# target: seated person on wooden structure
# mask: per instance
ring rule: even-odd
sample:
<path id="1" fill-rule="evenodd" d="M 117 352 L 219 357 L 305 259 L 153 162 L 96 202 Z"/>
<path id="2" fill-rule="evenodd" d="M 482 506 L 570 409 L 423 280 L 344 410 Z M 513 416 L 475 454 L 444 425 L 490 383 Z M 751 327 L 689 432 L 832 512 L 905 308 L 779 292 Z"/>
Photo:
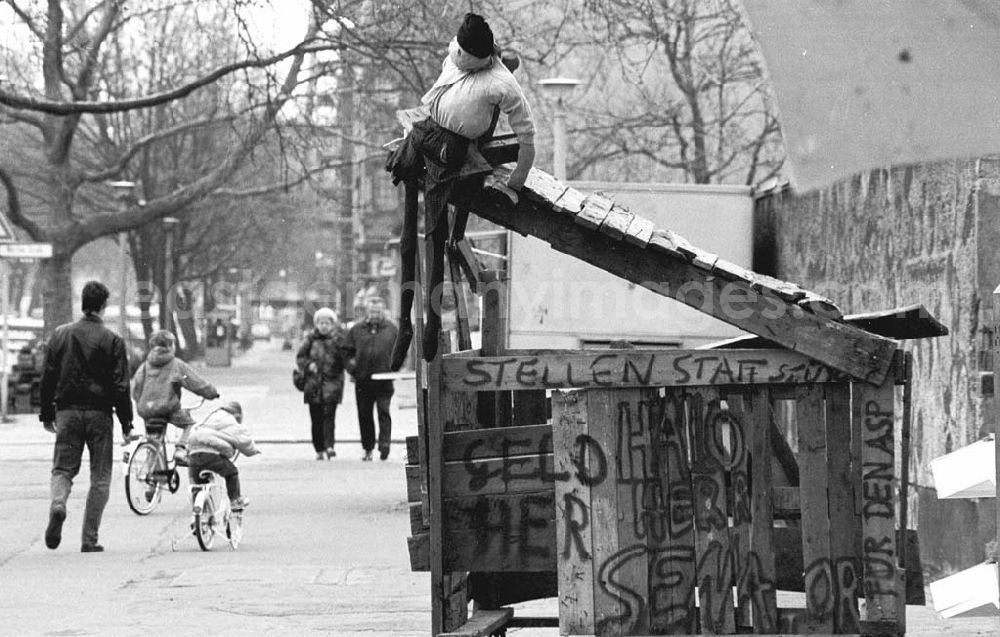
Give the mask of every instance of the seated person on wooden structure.
<path id="1" fill-rule="evenodd" d="M 405 359 L 413 333 L 410 315 L 414 297 L 417 225 L 417 179 L 424 177 L 426 262 L 429 281 L 425 289 L 427 320 L 423 336 L 423 356 L 428 362 L 435 357 L 441 320 L 435 297 L 440 297 L 443 279 L 444 252 L 448 234 L 447 204 L 454 185 L 466 160 L 470 143 L 492 131 L 500 112 L 505 113 L 519 143 L 517 163 L 505 186 L 514 191 L 520 190 L 534 161 L 534 125 L 530 108 L 517 81 L 502 60 L 489 25 L 482 16 L 470 12 L 463 20 L 443 62 L 441 75 L 421 100 L 429 109 L 429 117 L 416 123 L 389 167 L 396 181 L 405 180 L 407 189 L 404 222 L 400 245 L 402 266 L 401 277 L 402 290 L 398 337 L 392 354 L 392 370 L 398 370 Z M 455 224 L 458 235 L 462 233 L 461 224 Z"/>

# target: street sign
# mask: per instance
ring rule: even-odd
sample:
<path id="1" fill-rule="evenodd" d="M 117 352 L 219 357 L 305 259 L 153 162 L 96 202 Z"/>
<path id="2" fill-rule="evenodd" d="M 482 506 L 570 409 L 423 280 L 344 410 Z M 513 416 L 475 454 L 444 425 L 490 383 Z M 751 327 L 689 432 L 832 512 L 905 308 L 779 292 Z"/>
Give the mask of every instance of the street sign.
<path id="1" fill-rule="evenodd" d="M 52 257 L 53 251 L 52 244 L 48 243 L 0 243 L 0 257 L 28 259 L 42 259 Z"/>

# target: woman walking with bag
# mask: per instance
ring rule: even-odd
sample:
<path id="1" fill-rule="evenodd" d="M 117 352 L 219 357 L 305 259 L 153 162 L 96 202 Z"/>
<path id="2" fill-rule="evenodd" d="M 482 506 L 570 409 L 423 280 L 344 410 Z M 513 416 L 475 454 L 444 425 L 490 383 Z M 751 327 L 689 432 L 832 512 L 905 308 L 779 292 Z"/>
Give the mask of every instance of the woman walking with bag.
<path id="1" fill-rule="evenodd" d="M 317 461 L 335 457 L 335 426 L 336 410 L 342 399 L 343 392 L 345 360 L 344 353 L 344 333 L 333 310 L 328 308 L 320 308 L 313 316 L 314 329 L 307 335 L 296 356 L 297 370 L 303 381 L 304 402 L 309 405 L 312 439 Z"/>

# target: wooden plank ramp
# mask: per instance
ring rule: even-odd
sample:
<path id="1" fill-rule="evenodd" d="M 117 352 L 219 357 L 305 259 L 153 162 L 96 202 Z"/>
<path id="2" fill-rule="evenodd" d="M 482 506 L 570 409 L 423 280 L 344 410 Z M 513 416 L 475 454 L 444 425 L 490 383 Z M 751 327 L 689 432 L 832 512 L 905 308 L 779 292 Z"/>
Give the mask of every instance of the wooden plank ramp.
<path id="1" fill-rule="evenodd" d="M 614 201 L 599 193 L 584 196 L 533 168 L 517 205 L 473 188 L 455 188 L 451 201 L 460 208 L 472 210 L 482 218 L 519 233 L 548 242 L 551 247 L 664 296 L 668 296 L 741 329 L 808 356 L 867 383 L 878 385 L 884 380 L 897 347 L 895 342 L 841 322 L 841 313 L 831 301 L 787 282 L 739 268 L 694 246 L 675 233 L 639 222 L 633 235 L 630 230 L 642 211 L 616 212 Z M 497 179 L 505 179 L 510 167 L 502 166 L 493 171 Z M 492 163 L 490 151 L 484 148 L 484 156 Z"/>

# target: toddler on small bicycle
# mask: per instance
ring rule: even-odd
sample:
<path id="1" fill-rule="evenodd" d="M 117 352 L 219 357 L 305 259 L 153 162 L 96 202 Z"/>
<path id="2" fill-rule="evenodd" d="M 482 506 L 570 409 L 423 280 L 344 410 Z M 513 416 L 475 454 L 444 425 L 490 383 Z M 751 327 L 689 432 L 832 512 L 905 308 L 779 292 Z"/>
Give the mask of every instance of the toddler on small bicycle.
<path id="1" fill-rule="evenodd" d="M 185 389 L 211 401 L 219 397 L 217 389 L 210 383 L 201 378 L 187 363 L 175 357 L 176 338 L 169 330 L 158 330 L 149 337 L 150 348 L 146 360 L 138 369 L 134 378 L 133 396 L 136 402 L 138 415 L 147 422 L 147 434 L 149 420 L 158 420 L 170 423 L 184 430 L 176 447 L 175 459 L 182 466 L 187 458 L 185 451 L 189 429 L 194 422 L 188 410 L 181 407 L 181 388 Z"/>
<path id="2" fill-rule="evenodd" d="M 247 497 L 241 495 L 239 477 L 239 472 L 232 460 L 237 451 L 249 457 L 260 453 L 247 428 L 242 425 L 243 416 L 241 405 L 235 401 L 231 401 L 214 411 L 201 423 L 191 428 L 189 439 L 189 477 L 193 485 L 206 483 L 200 474 L 206 470 L 214 472 L 225 479 L 228 495 L 233 510 L 242 510 L 250 503 Z"/>

